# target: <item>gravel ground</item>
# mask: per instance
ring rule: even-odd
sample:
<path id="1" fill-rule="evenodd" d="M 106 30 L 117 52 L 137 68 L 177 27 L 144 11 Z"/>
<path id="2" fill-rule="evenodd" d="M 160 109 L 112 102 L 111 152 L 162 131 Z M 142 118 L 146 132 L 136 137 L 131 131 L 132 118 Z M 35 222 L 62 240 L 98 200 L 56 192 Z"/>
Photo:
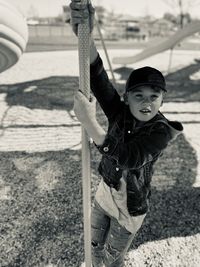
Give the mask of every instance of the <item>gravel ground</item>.
<path id="1" fill-rule="evenodd" d="M 0 267 L 30 267 L 34 266 L 54 267 L 79 267 L 83 259 L 83 233 L 82 210 L 81 173 L 80 159 L 81 153 L 78 144 L 80 140 L 79 135 L 74 143 L 73 130 L 79 128 L 71 112 L 73 96 L 73 91 L 78 87 L 78 68 L 74 62 L 77 58 L 76 52 L 64 52 L 32 53 L 25 54 L 20 62 L 11 69 L 1 75 L 0 98 L 1 106 L 0 111 L 1 119 L 0 158 L 0 199 L 1 203 L 0 210 L 1 217 L 0 224 Z M 198 267 L 200 260 L 200 236 L 199 209 L 200 189 L 194 186 L 198 172 L 198 155 L 196 147 L 185 134 L 178 137 L 167 149 L 157 164 L 152 186 L 151 212 L 147 215 L 143 226 L 136 236 L 135 241 L 127 258 L 127 266 L 154 266 L 174 267 L 178 266 Z M 192 128 L 192 132 L 198 134 L 199 120 L 199 107 L 200 95 L 198 86 L 200 65 L 198 61 L 193 59 L 199 55 L 191 51 L 183 52 L 177 51 L 173 58 L 170 74 L 167 74 L 168 64 L 168 53 L 150 58 L 148 64 L 160 68 L 166 75 L 169 91 L 166 100 L 166 115 L 177 117 L 185 115 L 183 121 L 187 129 Z M 99 182 L 97 170 L 99 155 L 94 147 L 92 147 L 92 198 Z M 133 66 L 128 67 L 114 66 L 117 79 L 118 91 L 122 91 L 124 81 Z M 102 112 L 98 109 L 98 118 L 104 127 L 106 122 Z M 182 106 L 182 110 L 174 111 L 174 106 L 184 103 L 190 107 Z M 119 51 L 111 51 L 112 56 L 118 55 Z M 139 62 L 138 67 L 148 62 Z M 120 54 L 128 54 L 124 49 Z M 198 107 L 194 112 L 191 107 Z M 169 106 L 174 103 L 173 109 Z"/>

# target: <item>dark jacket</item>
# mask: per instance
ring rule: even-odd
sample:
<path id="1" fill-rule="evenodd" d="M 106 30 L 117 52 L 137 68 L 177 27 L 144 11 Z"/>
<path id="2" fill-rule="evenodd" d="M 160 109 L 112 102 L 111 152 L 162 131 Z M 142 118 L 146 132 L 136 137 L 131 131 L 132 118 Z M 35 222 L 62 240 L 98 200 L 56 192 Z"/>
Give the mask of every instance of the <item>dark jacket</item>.
<path id="1" fill-rule="evenodd" d="M 153 173 L 153 165 L 171 140 L 184 129 L 179 122 L 169 122 L 160 112 L 152 119 L 141 126 L 139 122 L 131 113 L 128 106 L 120 100 L 120 98 L 117 92 L 109 80 L 106 72 L 105 72 L 101 58 L 98 56 L 97 60 L 92 64 L 90 69 L 91 79 L 91 89 L 98 101 L 108 119 L 108 131 L 103 145 L 97 147 L 103 156 L 98 169 L 105 182 L 108 186 L 113 187 L 118 191 L 119 185 L 119 181 L 124 171 L 126 172 L 127 190 L 127 207 L 130 215 L 135 216 L 143 214 L 147 212 L 149 204 L 150 190 L 150 184 Z"/>

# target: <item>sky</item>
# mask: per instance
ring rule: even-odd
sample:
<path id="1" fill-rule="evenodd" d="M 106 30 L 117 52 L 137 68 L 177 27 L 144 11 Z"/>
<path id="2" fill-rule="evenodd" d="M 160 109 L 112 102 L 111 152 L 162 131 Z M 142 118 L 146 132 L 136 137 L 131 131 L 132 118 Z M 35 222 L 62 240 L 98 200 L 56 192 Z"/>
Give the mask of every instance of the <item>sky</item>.
<path id="1" fill-rule="evenodd" d="M 151 15 L 158 18 L 163 16 L 164 12 L 169 12 L 177 15 L 178 10 L 168 5 L 166 0 L 126 0 L 122 1 L 118 0 L 119 1 L 113 0 L 91 0 L 94 6 L 96 5 L 100 5 L 104 6 L 107 10 L 122 14 L 127 14 L 132 15 L 138 17 L 138 16 Z M 30 10 L 34 10 L 38 15 L 42 17 L 47 16 L 54 16 L 62 13 L 62 5 L 69 5 L 70 0 L 2 0 L 8 2 L 9 2 L 18 7 L 25 16 L 30 15 Z M 192 16 L 200 18 L 200 3 L 199 5 L 195 5 L 189 10 Z M 194 0 L 184 0 L 185 2 L 190 1 L 191 3 L 198 2 Z M 188 10 L 186 6 L 185 9 Z"/>

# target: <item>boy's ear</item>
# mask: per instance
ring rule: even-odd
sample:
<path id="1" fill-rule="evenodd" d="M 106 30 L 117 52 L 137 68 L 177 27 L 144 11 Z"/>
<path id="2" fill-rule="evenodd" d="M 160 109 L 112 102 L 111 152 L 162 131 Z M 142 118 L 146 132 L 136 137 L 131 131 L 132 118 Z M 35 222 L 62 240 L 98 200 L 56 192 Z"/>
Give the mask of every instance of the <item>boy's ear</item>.
<path id="1" fill-rule="evenodd" d="M 128 94 L 126 93 L 125 92 L 123 96 L 124 102 L 127 106 L 128 104 Z"/>

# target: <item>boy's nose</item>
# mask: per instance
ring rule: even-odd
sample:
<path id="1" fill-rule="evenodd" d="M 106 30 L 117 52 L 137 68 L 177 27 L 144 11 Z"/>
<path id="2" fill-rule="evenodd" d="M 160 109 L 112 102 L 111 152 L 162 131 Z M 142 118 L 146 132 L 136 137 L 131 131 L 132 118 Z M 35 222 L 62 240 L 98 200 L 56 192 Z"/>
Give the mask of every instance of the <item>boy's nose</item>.
<path id="1" fill-rule="evenodd" d="M 143 100 L 143 104 L 146 104 L 151 105 L 151 99 L 150 98 L 146 98 Z"/>

